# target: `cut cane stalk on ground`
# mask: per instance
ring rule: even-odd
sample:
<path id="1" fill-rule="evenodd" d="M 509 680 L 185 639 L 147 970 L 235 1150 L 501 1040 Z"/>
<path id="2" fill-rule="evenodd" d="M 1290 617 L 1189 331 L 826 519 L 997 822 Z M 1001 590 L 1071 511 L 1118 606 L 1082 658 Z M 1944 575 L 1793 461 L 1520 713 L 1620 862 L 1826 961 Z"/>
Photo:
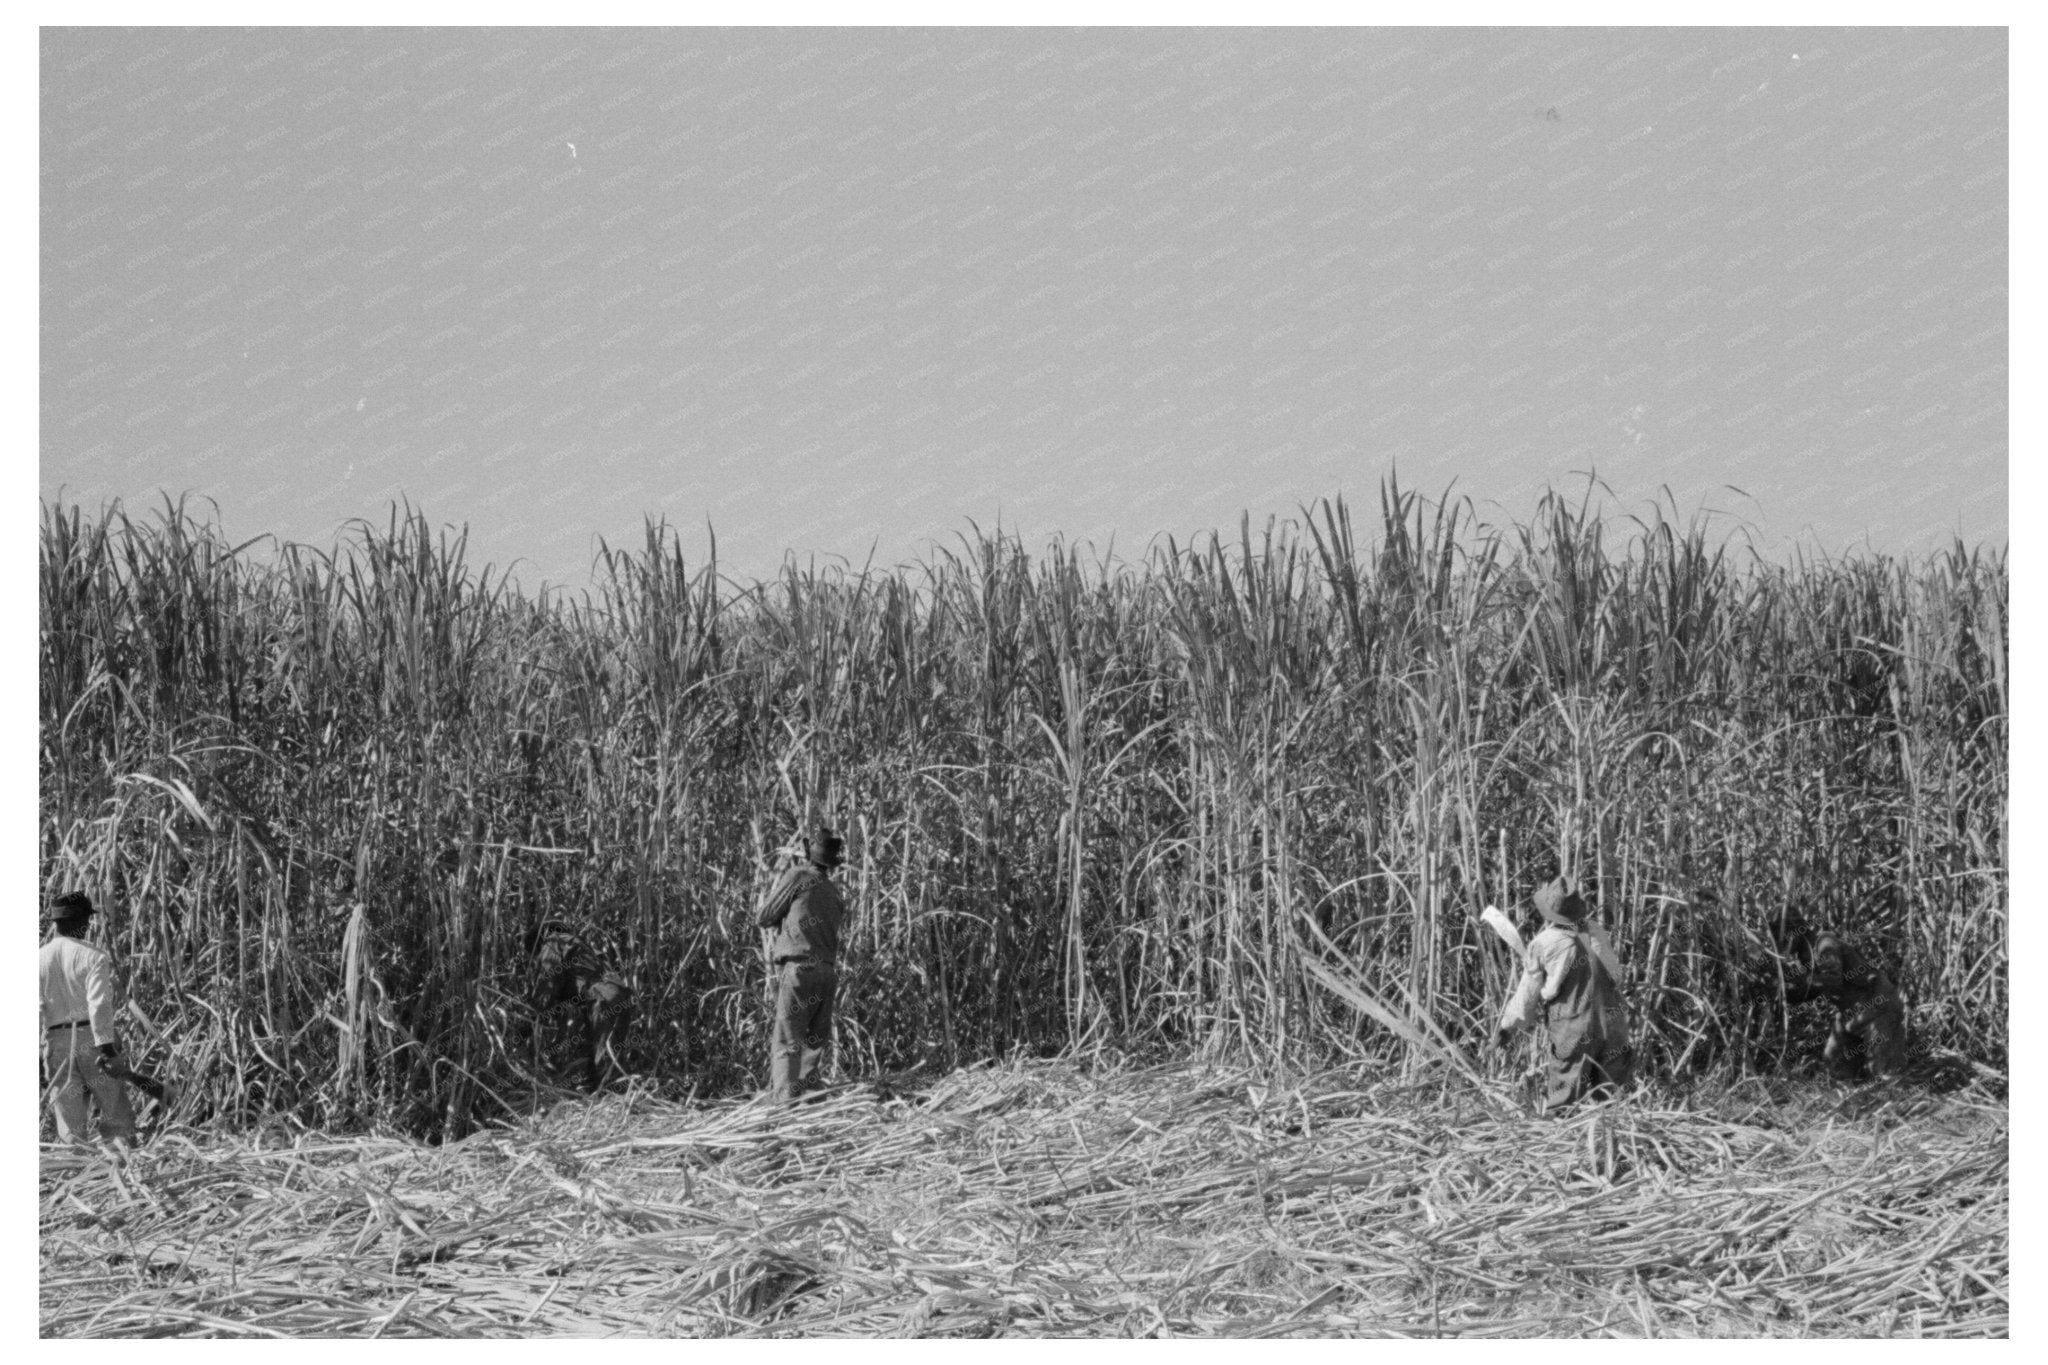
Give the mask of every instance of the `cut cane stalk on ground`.
<path id="1" fill-rule="evenodd" d="M 342 1140 L 174 1131 L 123 1162 L 47 1149 L 41 1161 L 42 1335 L 511 1337 L 532 1335 L 933 1336 L 2003 1336 L 2010 1330 L 2009 1132 L 2004 1105 L 1968 1089 L 1942 1098 L 1892 1094 L 1856 1118 L 1830 1113 L 1825 1097 L 1780 1084 L 1640 1097 L 1551 1122 L 1506 1115 L 1469 1086 L 1408 1082 L 1390 1068 L 1283 1074 L 1228 1065 L 1148 1068 L 1024 1062 L 839 1089 L 792 1111 L 750 1100 L 681 1106 L 638 1092 L 558 1105 L 543 1117 L 441 1147 L 390 1136 Z"/>

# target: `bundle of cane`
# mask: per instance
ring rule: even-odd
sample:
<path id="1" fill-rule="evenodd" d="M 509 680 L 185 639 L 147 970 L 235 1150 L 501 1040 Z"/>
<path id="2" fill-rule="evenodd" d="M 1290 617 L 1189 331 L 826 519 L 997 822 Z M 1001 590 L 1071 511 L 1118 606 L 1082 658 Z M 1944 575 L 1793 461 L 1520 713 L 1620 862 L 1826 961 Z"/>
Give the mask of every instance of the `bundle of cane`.
<path id="1" fill-rule="evenodd" d="M 1376 997 L 1359 979 L 1330 965 L 1342 961 L 1342 953 L 1312 919 L 1304 915 L 1299 920 L 1325 952 L 1319 955 L 1296 932 L 1292 935 L 1301 952 L 1301 961 L 1313 979 L 1411 1045 L 1418 1053 L 1449 1065 L 1455 1073 L 1470 1083 L 1488 1100 L 1510 1110 L 1513 1106 L 1490 1087 L 1466 1054 L 1410 995 L 1406 1001 L 1408 1008 L 1405 1012 Z"/>

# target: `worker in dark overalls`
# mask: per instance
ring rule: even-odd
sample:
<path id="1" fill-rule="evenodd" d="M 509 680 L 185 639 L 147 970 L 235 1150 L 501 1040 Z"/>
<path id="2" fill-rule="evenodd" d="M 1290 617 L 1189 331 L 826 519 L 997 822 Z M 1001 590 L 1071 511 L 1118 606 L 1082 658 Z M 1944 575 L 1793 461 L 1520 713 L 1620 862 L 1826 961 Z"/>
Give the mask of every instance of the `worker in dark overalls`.
<path id="1" fill-rule="evenodd" d="M 593 1091 L 599 1088 L 608 1073 L 624 1069 L 620 1058 L 625 1032 L 633 1013 L 633 990 L 611 972 L 566 921 L 550 920 L 541 927 L 537 955 L 543 1006 L 550 1011 L 571 1007 L 578 1015 L 583 1036 L 583 1052 L 586 1086 Z"/>

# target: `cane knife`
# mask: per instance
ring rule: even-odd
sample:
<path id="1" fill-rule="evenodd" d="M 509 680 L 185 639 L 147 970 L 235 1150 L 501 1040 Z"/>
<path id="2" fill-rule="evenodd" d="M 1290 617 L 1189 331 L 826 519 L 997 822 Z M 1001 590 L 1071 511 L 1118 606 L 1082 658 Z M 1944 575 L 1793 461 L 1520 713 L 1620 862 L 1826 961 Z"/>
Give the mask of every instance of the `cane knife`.
<path id="1" fill-rule="evenodd" d="M 1487 905 L 1478 917 L 1509 946 L 1518 961 L 1525 955 L 1526 946 L 1520 934 L 1510 919 L 1497 906 Z"/>
<path id="2" fill-rule="evenodd" d="M 101 1069 L 108 1075 L 136 1088 L 160 1103 L 168 1104 L 166 1085 L 158 1078 L 132 1069 L 125 1062 L 118 1059 L 102 1059 Z"/>
<path id="3" fill-rule="evenodd" d="M 1618 987 L 1622 979 L 1621 965 L 1604 930 L 1597 925 L 1587 925 L 1584 931 L 1592 950 Z M 1519 958 L 1525 954 L 1526 947 L 1519 933 L 1505 914 L 1496 907 L 1489 905 L 1481 912 L 1480 919 L 1497 933 Z"/>

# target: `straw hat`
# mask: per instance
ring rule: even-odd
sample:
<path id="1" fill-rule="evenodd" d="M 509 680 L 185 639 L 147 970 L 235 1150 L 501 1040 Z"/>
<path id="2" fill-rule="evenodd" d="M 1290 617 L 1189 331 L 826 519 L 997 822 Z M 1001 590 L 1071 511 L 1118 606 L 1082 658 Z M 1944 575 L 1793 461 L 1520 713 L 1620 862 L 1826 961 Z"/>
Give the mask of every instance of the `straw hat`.
<path id="1" fill-rule="evenodd" d="M 1576 890 L 1562 876 L 1539 887 L 1532 898 L 1539 914 L 1549 922 L 1568 928 L 1576 928 L 1587 916 L 1587 905 Z"/>

